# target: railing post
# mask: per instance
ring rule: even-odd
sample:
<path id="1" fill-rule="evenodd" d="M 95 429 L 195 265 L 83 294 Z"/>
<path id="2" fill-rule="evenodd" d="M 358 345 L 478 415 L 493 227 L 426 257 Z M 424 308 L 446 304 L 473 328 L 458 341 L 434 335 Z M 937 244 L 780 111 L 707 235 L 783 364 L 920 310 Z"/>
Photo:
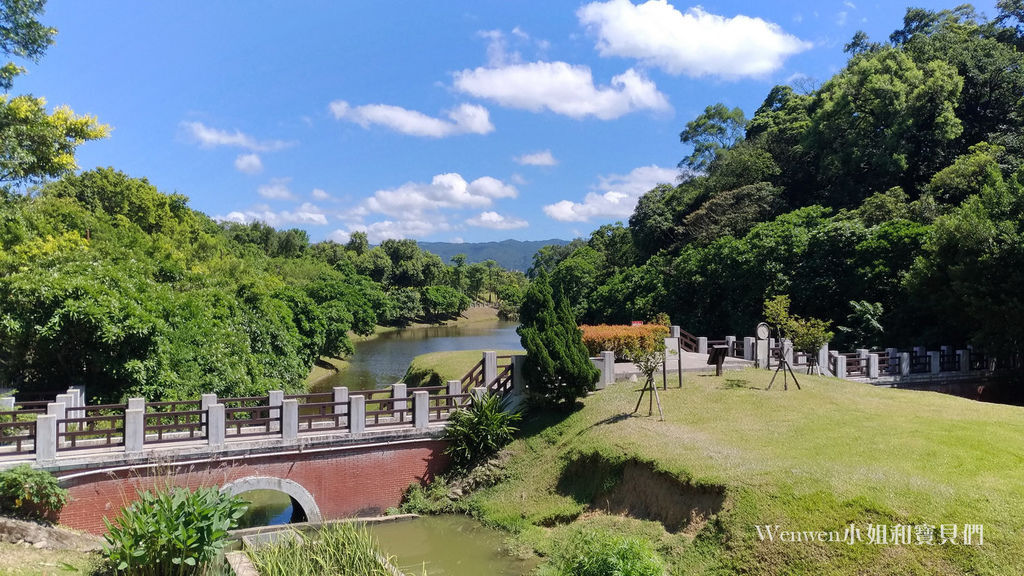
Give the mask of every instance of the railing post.
<path id="1" fill-rule="evenodd" d="M 602 388 L 615 383 L 615 356 L 613 351 L 601 351 L 601 357 L 602 366 L 601 371 L 601 378 L 603 382 Z"/>
<path id="2" fill-rule="evenodd" d="M 394 399 L 393 410 L 396 412 L 391 415 L 397 418 L 398 411 L 408 409 L 408 404 L 407 399 L 408 395 L 407 390 L 407 385 L 403 383 L 397 383 L 392 385 L 392 398 Z"/>
<path id="3" fill-rule="evenodd" d="M 293 441 L 297 439 L 298 433 L 298 399 L 288 399 L 282 401 L 282 424 L 281 428 L 282 434 L 283 441 Z"/>
<path id="4" fill-rule="evenodd" d="M 899 353 L 899 376 L 909 376 L 911 373 L 911 355 L 909 352 Z"/>
<path id="5" fill-rule="evenodd" d="M 77 394 L 77 398 L 78 404 L 76 404 L 76 407 L 83 407 L 87 405 L 86 389 L 85 385 L 74 385 L 69 387 L 69 391 L 73 391 Z"/>
<path id="6" fill-rule="evenodd" d="M 697 337 L 697 354 L 708 354 L 708 341 L 707 337 Z"/>
<path id="7" fill-rule="evenodd" d="M 69 387 L 66 392 L 67 395 L 70 396 L 70 402 L 67 407 L 81 407 L 80 391 L 71 387 Z"/>
<path id="8" fill-rule="evenodd" d="M 735 357 L 735 348 L 736 336 L 726 336 L 725 341 L 727 348 L 727 356 L 731 357 Z"/>
<path id="9" fill-rule="evenodd" d="M 512 396 L 521 396 L 525 394 L 525 383 L 523 377 L 523 368 L 526 356 L 522 354 L 519 354 L 512 356 Z M 460 394 L 461 392 L 461 381 L 455 381 L 460 383 Z"/>
<path id="10" fill-rule="evenodd" d="M 879 376 L 879 355 L 875 353 L 872 353 L 868 355 L 867 377 L 871 379 L 877 379 Z"/>
<path id="11" fill-rule="evenodd" d="M 669 326 L 670 333 L 669 337 L 677 339 L 681 337 L 681 328 L 678 326 Z"/>
<path id="12" fill-rule="evenodd" d="M 268 411 L 270 418 L 280 418 L 281 416 L 280 409 L 275 409 L 283 405 L 284 397 L 284 392 L 279 390 L 273 390 L 268 392 L 268 407 L 276 408 Z"/>
<path id="13" fill-rule="evenodd" d="M 835 356 L 836 364 L 836 368 L 834 376 L 837 378 L 844 379 L 847 377 L 847 359 L 844 355 L 834 352 Z"/>
<path id="14" fill-rule="evenodd" d="M 349 399 L 350 410 L 348 420 L 348 428 L 350 433 L 355 434 L 362 434 L 365 430 L 365 396 L 361 395 L 352 395 Z"/>
<path id="15" fill-rule="evenodd" d="M 66 413 L 66 409 L 70 400 L 67 395 L 57 395 L 57 399 L 62 399 L 62 401 L 52 402 L 47 405 L 47 415 L 55 416 L 58 423 L 57 426 L 57 439 L 59 445 L 59 437 L 60 434 L 66 432 L 66 423 L 62 422 L 67 416 Z"/>
<path id="16" fill-rule="evenodd" d="M 447 380 L 447 395 L 453 396 L 462 394 L 462 384 L 461 380 Z M 449 399 L 447 405 L 450 407 L 458 407 L 458 399 Z"/>
<path id="17" fill-rule="evenodd" d="M 415 429 L 420 430 L 426 429 L 429 421 L 429 404 L 430 400 L 428 391 L 414 391 L 413 396 L 413 422 Z"/>
<path id="18" fill-rule="evenodd" d="M 48 414 L 46 415 L 38 415 L 35 422 L 36 430 L 34 443 L 35 447 L 36 461 L 40 463 L 52 461 L 56 459 L 57 449 L 57 417 L 53 415 Z"/>
<path id="19" fill-rule="evenodd" d="M 208 444 L 211 446 L 221 446 L 225 444 L 225 439 L 226 431 L 225 426 L 226 422 L 225 417 L 225 404 L 215 403 L 207 406 L 207 432 Z"/>
<path id="20" fill-rule="evenodd" d="M 743 341 L 744 345 L 743 347 L 744 353 L 743 359 L 749 361 L 753 361 L 755 358 L 755 352 L 756 338 L 752 337 L 744 337 Z"/>
<path id="21" fill-rule="evenodd" d="M 755 342 L 756 343 L 755 366 L 759 368 L 768 369 L 770 366 L 769 362 L 770 354 L 770 340 L 760 339 Z"/>
<path id="22" fill-rule="evenodd" d="M 15 398 L 11 396 L 6 396 L 4 397 L 0 397 L 0 411 L 14 411 Z"/>
<path id="23" fill-rule="evenodd" d="M 145 406 L 146 402 L 145 398 L 140 398 L 137 397 L 133 398 L 128 398 L 127 409 L 136 409 L 145 411 Z"/>
<path id="24" fill-rule="evenodd" d="M 474 401 L 481 401 L 487 393 L 487 389 L 480 387 L 473 387 L 470 391 Z"/>
<path id="25" fill-rule="evenodd" d="M 348 412 L 349 391 L 347 387 L 333 387 L 333 401 L 335 404 L 333 408 L 333 412 L 335 416 L 346 416 Z"/>
<path id="26" fill-rule="evenodd" d="M 966 372 L 970 370 L 970 350 L 957 350 L 956 353 L 959 360 L 959 370 L 962 372 Z"/>
<path id="27" fill-rule="evenodd" d="M 124 429 L 125 452 L 129 454 L 138 453 L 143 451 L 145 435 L 145 412 L 144 408 L 130 408 L 125 411 L 124 419 L 125 431 Z"/>
<path id="28" fill-rule="evenodd" d="M 484 388 L 488 387 L 497 379 L 497 354 L 493 351 L 483 351 L 484 373 Z"/>
<path id="29" fill-rule="evenodd" d="M 200 409 L 204 411 L 208 411 L 209 407 L 217 403 L 217 394 L 201 394 Z M 204 424 L 208 422 L 208 415 L 204 413 L 201 417 L 201 420 Z"/>
<path id="30" fill-rule="evenodd" d="M 819 370 L 821 370 L 823 374 L 830 374 L 829 363 L 829 344 L 825 342 L 817 352 L 817 362 Z"/>
<path id="31" fill-rule="evenodd" d="M 930 373 L 936 374 L 941 371 L 940 356 L 940 352 L 936 351 L 927 352 L 929 358 L 930 364 Z"/>

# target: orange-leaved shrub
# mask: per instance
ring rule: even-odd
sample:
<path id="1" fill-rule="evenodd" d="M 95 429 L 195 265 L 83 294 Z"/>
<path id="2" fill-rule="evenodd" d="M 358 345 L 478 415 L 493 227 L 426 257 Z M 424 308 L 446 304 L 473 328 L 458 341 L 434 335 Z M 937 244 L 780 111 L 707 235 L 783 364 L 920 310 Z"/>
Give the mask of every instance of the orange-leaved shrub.
<path id="1" fill-rule="evenodd" d="M 597 356 L 603 351 L 613 351 L 617 359 L 621 360 L 628 359 L 628 350 L 654 350 L 661 346 L 669 334 L 668 326 L 657 324 L 647 324 L 635 326 L 625 325 L 603 325 L 580 325 L 583 335 L 583 341 L 591 356 Z"/>

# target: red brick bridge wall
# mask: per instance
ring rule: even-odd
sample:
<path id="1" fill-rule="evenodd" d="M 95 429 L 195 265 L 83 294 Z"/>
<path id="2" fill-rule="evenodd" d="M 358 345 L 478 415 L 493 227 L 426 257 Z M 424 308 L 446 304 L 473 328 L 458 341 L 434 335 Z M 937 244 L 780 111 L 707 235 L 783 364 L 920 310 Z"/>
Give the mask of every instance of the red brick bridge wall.
<path id="1" fill-rule="evenodd" d="M 105 532 L 104 518 L 114 521 L 123 507 L 135 500 L 136 491 L 172 485 L 194 488 L 209 486 L 221 487 L 240 479 L 254 476 L 279 478 L 297 483 L 310 493 L 325 520 L 382 513 L 386 508 L 399 505 L 404 492 L 410 484 L 427 481 L 447 467 L 448 460 L 443 451 L 446 445 L 443 440 L 431 439 L 400 444 L 342 447 L 301 453 L 261 454 L 215 460 L 159 463 L 140 467 L 131 467 L 66 470 L 56 473 L 70 493 L 70 501 L 60 514 L 59 523 L 98 535 Z"/>

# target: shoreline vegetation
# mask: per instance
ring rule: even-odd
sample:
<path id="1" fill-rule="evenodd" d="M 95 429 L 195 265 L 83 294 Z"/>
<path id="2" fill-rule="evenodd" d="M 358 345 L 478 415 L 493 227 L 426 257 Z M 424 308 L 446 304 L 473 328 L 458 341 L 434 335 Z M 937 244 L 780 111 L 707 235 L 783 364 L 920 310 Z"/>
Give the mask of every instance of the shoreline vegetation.
<path id="1" fill-rule="evenodd" d="M 414 323 L 402 328 L 394 327 L 377 326 L 373 334 L 366 336 L 352 334 L 348 335 L 353 342 L 364 342 L 372 340 L 386 334 L 408 329 L 415 329 L 442 326 L 462 326 L 499 321 L 497 308 L 489 305 L 483 306 L 474 306 L 467 309 L 455 319 L 436 323 Z M 323 380 L 335 376 L 348 368 L 350 361 L 346 358 L 320 357 L 313 366 L 305 381 L 306 389 L 313 389 Z"/>

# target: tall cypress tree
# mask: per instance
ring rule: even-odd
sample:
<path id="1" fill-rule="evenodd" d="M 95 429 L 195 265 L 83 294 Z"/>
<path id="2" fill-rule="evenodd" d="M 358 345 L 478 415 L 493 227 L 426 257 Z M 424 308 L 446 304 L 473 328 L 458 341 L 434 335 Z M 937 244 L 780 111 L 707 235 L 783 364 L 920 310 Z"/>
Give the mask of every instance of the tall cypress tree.
<path id="1" fill-rule="evenodd" d="M 533 399 L 542 404 L 568 406 L 594 388 L 600 374 L 590 361 L 588 352 L 582 341 L 582 333 L 578 327 L 566 299 L 559 293 L 556 303 L 546 272 L 542 270 L 527 291 L 520 309 L 521 324 L 517 331 L 527 355 L 524 365 L 524 380 Z"/>

